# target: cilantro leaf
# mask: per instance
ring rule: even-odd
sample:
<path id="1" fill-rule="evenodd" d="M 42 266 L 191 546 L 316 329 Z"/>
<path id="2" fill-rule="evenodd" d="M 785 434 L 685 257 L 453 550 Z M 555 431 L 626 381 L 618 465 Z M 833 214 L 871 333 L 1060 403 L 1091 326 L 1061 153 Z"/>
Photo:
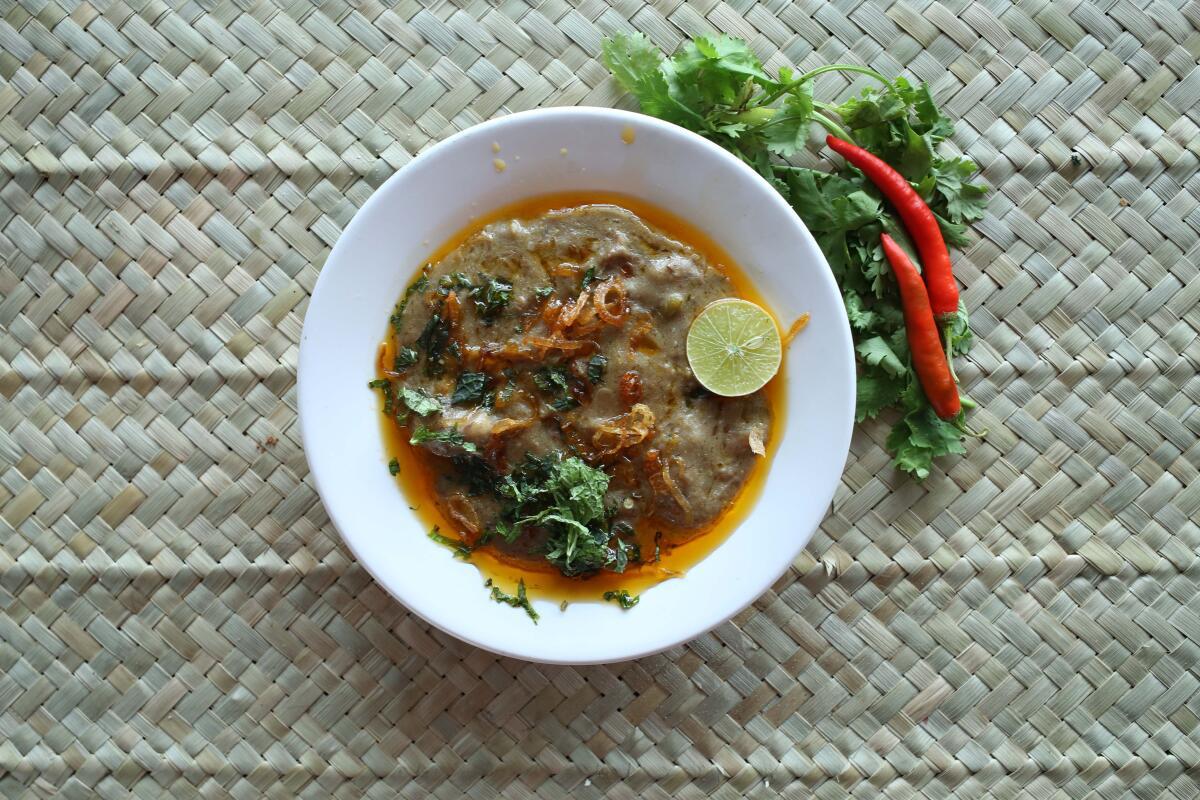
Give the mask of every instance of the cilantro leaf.
<path id="1" fill-rule="evenodd" d="M 602 59 L 621 87 L 636 97 L 643 112 L 689 128 L 703 124 L 703 117 L 687 105 L 681 103 L 672 96 L 661 68 L 664 59 L 662 53 L 641 33 L 615 35 L 602 43 Z"/>
<path id="2" fill-rule="evenodd" d="M 813 110 L 812 83 L 805 83 L 788 95 L 783 106 L 762 128 L 762 134 L 765 145 L 772 152 L 788 158 L 805 147 L 808 141 L 811 128 Z"/>
<path id="3" fill-rule="evenodd" d="M 953 355 L 960 355 L 969 352 L 973 340 L 973 335 L 970 329 L 968 314 L 964 305 L 960 302 L 959 308 L 945 329 L 946 337 Z"/>
<path id="4" fill-rule="evenodd" d="M 957 423 L 961 421 L 961 411 L 958 420 L 943 420 L 934 412 L 914 375 L 910 379 L 900 398 L 901 407 L 905 409 L 904 417 L 892 428 L 887 441 L 888 449 L 893 452 L 896 466 L 920 479 L 927 477 L 931 470 L 933 459 L 940 456 L 966 453 L 965 447 L 962 442 L 963 433 Z"/>
<path id="5" fill-rule="evenodd" d="M 898 377 L 906 374 L 908 370 L 906 365 L 895 352 L 891 344 L 881 336 L 875 336 L 858 343 L 855 349 L 859 356 L 870 366 L 878 367 L 884 372 L 894 377 Z"/>
<path id="6" fill-rule="evenodd" d="M 861 422 L 866 419 L 874 418 L 883 410 L 896 404 L 905 386 L 905 377 L 891 375 L 881 370 L 870 370 L 858 377 L 856 391 L 856 421 Z"/>
<path id="7" fill-rule="evenodd" d="M 938 159 L 931 169 L 934 186 L 934 194 L 932 198 L 926 198 L 949 220 L 956 223 L 975 221 L 983 218 L 986 201 L 987 187 L 981 184 L 968 182 L 977 170 L 975 163 L 965 158 Z"/>

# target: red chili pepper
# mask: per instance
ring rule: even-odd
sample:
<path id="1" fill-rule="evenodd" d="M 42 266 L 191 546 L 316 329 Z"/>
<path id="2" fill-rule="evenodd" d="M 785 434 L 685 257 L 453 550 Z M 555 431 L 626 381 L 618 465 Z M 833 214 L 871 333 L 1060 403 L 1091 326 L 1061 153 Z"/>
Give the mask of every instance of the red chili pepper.
<path id="1" fill-rule="evenodd" d="M 891 265 L 899 287 L 904 315 L 906 332 L 914 368 L 927 397 L 938 416 L 945 419 L 957 416 L 961 410 L 960 396 L 945 353 L 942 348 L 928 293 L 919 273 L 909 257 L 889 235 L 881 234 L 881 240 L 884 251 Z"/>
<path id="2" fill-rule="evenodd" d="M 865 174 L 880 190 L 898 212 L 917 248 L 924 270 L 924 277 L 933 313 L 939 317 L 956 314 L 959 302 L 959 290 L 953 275 L 950 257 L 935 215 L 903 176 L 879 158 L 862 148 L 831 135 L 826 138 L 828 146 Z"/>

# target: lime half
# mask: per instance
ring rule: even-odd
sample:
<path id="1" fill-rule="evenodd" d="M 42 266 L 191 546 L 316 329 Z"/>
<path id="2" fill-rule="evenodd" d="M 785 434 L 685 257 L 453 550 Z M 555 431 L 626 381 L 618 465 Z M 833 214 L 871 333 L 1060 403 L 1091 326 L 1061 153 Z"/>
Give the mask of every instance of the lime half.
<path id="1" fill-rule="evenodd" d="M 689 328 L 686 345 L 689 364 L 697 380 L 709 391 L 722 396 L 743 396 L 761 389 L 779 370 L 782 354 L 781 338 L 774 320 L 765 309 L 749 301 L 736 298 L 727 298 L 712 302 L 701 311 Z"/>

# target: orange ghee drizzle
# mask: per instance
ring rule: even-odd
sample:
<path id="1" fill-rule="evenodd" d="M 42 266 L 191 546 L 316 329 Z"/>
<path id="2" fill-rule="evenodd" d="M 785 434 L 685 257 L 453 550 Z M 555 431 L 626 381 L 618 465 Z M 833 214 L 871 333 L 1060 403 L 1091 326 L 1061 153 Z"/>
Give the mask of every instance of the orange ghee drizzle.
<path id="1" fill-rule="evenodd" d="M 680 577 L 719 546 L 746 517 L 761 494 L 765 478 L 784 431 L 784 368 L 764 387 L 772 417 L 766 456 L 758 458 L 739 494 L 712 524 L 698 531 L 674 531 L 675 535 L 691 537 L 681 543 L 669 544 L 673 529 L 657 522 L 641 521 L 635 534 L 644 563 L 629 566 L 624 573 L 601 572 L 585 578 L 567 578 L 550 565 L 514 558 L 487 547 L 474 551 L 464 568 L 472 565 L 506 592 L 515 593 L 518 581 L 523 579 L 530 598 L 558 601 L 600 601 L 605 591 L 624 589 L 636 595 L 669 578 Z M 693 247 L 716 269 L 730 280 L 737 295 L 770 310 L 767 303 L 728 254 L 703 232 L 671 213 L 640 200 L 622 194 L 598 192 L 571 192 L 538 196 L 496 209 L 475 219 L 429 255 L 425 262 L 436 264 L 471 235 L 497 219 L 529 219 L 553 210 L 600 203 L 622 206 L 675 239 Z M 445 536 L 456 537 L 456 527 L 433 502 L 436 472 L 425 465 L 428 455 L 420 448 L 410 445 L 404 429 L 381 413 L 382 429 L 387 453 L 400 464 L 396 481 L 426 531 L 436 525 Z M 656 530 L 664 533 L 660 562 L 653 563 Z M 432 542 L 420 545 L 439 547 Z M 411 280 L 420 273 L 419 265 Z M 390 332 L 383 338 L 390 343 Z"/>

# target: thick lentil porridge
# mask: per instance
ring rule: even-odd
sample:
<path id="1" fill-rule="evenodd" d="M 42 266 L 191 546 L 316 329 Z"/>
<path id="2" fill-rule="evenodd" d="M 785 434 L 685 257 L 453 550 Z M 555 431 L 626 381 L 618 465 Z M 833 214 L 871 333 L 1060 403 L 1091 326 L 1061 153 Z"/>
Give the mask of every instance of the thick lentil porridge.
<path id="1" fill-rule="evenodd" d="M 692 376 L 684 350 L 688 327 L 701 309 L 716 299 L 754 294 L 723 254 L 687 225 L 626 198 L 559 196 L 508 209 L 450 242 L 419 274 L 396 307 L 377 364 L 393 470 L 413 505 L 437 528 L 432 537 L 475 564 L 497 585 L 493 596 L 516 604 L 516 583 L 526 609 L 525 584 L 541 597 L 618 600 L 627 607 L 635 591 L 681 573 L 718 544 L 745 514 L 781 426 L 773 413 L 779 377 L 759 392 L 733 399 L 705 391 Z"/>

